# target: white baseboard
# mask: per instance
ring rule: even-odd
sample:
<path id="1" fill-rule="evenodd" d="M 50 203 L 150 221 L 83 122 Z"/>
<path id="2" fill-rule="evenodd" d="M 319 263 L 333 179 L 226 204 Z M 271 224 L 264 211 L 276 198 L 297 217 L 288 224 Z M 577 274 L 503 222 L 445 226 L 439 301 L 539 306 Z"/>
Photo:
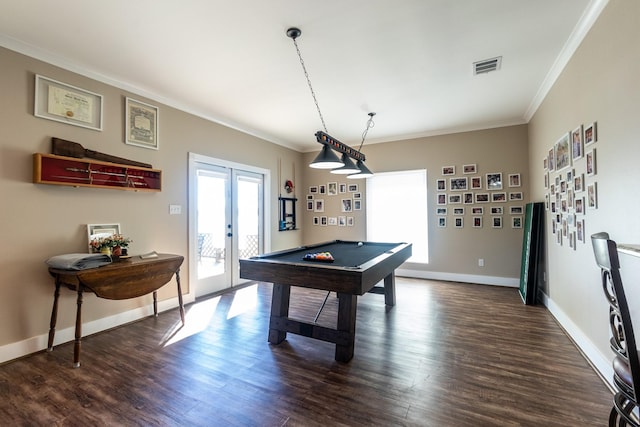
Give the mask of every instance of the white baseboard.
<path id="1" fill-rule="evenodd" d="M 82 324 L 82 335 L 86 336 L 110 329 L 124 324 L 144 318 L 153 314 L 153 307 L 152 304 L 93 321 Z M 46 349 L 48 338 L 48 330 L 47 333 L 40 335 L 21 341 L 5 345 L 0 348 L 0 363 L 2 363 L 38 352 Z M 56 330 L 54 342 L 54 347 L 61 344 L 75 340 L 75 325 L 64 329 Z M 158 302 L 158 312 L 160 313 L 178 307 L 178 298 L 177 297 Z M 191 294 L 185 294 L 183 300 L 185 305 L 195 299 Z"/>
<path id="2" fill-rule="evenodd" d="M 613 368 L 610 360 L 605 357 L 592 342 L 573 322 L 545 293 L 541 292 L 543 303 L 574 342 L 589 362 L 611 389 L 613 389 Z"/>
<path id="3" fill-rule="evenodd" d="M 396 275 L 404 277 L 447 281 L 467 283 L 491 285 L 511 287 L 519 287 L 520 282 L 518 278 L 487 276 L 462 274 L 442 272 L 402 269 L 396 270 Z"/>

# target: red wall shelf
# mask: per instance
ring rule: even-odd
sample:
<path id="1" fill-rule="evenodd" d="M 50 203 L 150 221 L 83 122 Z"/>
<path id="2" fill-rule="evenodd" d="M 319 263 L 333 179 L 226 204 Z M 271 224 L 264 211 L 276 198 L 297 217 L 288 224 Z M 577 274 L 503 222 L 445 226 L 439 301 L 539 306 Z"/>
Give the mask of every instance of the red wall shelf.
<path id="1" fill-rule="evenodd" d="M 158 170 L 114 163 L 54 155 L 50 154 L 34 153 L 34 168 L 33 183 L 82 187 L 88 187 L 150 192 L 161 192 L 162 171 Z"/>

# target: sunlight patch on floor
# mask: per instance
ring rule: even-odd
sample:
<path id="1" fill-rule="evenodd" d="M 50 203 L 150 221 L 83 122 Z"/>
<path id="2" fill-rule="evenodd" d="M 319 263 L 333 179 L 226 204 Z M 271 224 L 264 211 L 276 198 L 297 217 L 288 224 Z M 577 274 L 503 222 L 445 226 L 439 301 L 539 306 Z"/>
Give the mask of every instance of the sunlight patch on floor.
<path id="1" fill-rule="evenodd" d="M 258 302 L 258 285 L 253 285 L 248 287 L 241 289 L 235 292 L 234 298 L 228 314 L 226 319 L 230 319 L 247 311 L 256 307 Z"/>
<path id="2" fill-rule="evenodd" d="M 166 333 L 161 342 L 164 347 L 168 346 L 190 336 L 198 333 L 206 329 L 215 312 L 217 306 L 220 300 L 220 296 L 208 299 L 191 305 L 185 314 L 185 325 L 183 326 L 180 321 L 175 324 L 173 328 Z"/>

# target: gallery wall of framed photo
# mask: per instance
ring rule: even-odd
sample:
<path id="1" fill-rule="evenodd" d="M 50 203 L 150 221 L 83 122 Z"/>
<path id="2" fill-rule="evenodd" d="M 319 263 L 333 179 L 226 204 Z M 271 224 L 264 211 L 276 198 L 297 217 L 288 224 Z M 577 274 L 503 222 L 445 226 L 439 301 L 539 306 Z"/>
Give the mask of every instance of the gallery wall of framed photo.
<path id="1" fill-rule="evenodd" d="M 523 228 L 523 222 L 525 201 L 523 192 L 522 175 L 518 172 L 488 171 L 481 171 L 476 163 L 442 166 L 440 176 L 436 181 L 436 207 L 437 227 L 442 228 L 452 227 L 458 229 L 465 228 L 465 220 L 469 221 L 466 227 L 499 229 L 506 228 Z"/>
<path id="2" fill-rule="evenodd" d="M 363 205 L 364 201 L 363 194 L 360 190 L 360 184 L 356 183 L 331 181 L 309 185 L 306 197 L 306 211 L 312 215 L 312 225 L 323 227 L 328 226 L 349 227 L 353 227 L 355 223 L 355 212 L 363 210 Z"/>
<path id="3" fill-rule="evenodd" d="M 598 141 L 597 134 L 597 122 L 586 124 L 582 124 L 562 135 L 548 150 L 547 155 L 543 158 L 542 165 L 544 172 L 545 206 L 548 216 L 547 220 L 556 243 L 575 250 L 577 245 L 587 243 L 586 224 L 587 213 L 598 208 L 596 146 Z"/>

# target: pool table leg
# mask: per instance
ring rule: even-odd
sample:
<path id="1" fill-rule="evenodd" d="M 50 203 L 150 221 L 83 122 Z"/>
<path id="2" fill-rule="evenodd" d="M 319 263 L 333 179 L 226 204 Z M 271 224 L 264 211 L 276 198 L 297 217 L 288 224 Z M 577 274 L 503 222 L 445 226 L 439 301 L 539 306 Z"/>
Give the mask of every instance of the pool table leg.
<path id="1" fill-rule="evenodd" d="M 357 295 L 338 293 L 339 304 L 338 308 L 337 331 L 344 333 L 347 338 L 346 344 L 340 343 L 336 343 L 335 354 L 335 360 L 342 362 L 347 362 L 353 358 L 354 352 L 357 303 Z"/>
<path id="2" fill-rule="evenodd" d="M 396 302 L 395 283 L 395 276 L 394 271 L 384 278 L 384 280 L 385 305 L 389 308 L 395 306 Z"/>
<path id="3" fill-rule="evenodd" d="M 290 299 L 290 287 L 291 286 L 273 283 L 271 310 L 271 316 L 269 333 L 267 341 L 273 344 L 277 344 L 285 340 L 287 335 L 286 331 L 283 331 L 273 328 L 274 318 L 288 318 Z"/>

